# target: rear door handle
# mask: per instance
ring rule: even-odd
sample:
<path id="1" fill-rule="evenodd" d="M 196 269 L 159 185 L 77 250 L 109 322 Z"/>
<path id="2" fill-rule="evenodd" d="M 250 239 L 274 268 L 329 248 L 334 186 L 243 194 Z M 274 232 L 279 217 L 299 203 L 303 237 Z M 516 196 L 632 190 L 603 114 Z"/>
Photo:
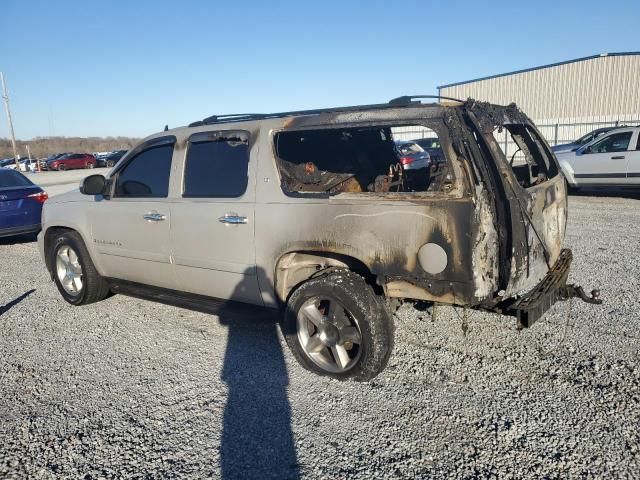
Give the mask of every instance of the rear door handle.
<path id="1" fill-rule="evenodd" d="M 625 156 L 612 156 L 611 159 L 615 160 L 624 159 L 625 159 Z"/>
<path id="2" fill-rule="evenodd" d="M 166 215 L 155 212 L 149 212 L 145 214 L 144 213 L 143 217 L 146 221 L 151 222 L 157 222 L 166 220 Z"/>
<path id="3" fill-rule="evenodd" d="M 239 225 L 240 224 L 248 224 L 247 217 L 240 216 L 236 213 L 232 212 L 224 213 L 224 216 L 218 218 L 218 221 L 225 224 Z"/>

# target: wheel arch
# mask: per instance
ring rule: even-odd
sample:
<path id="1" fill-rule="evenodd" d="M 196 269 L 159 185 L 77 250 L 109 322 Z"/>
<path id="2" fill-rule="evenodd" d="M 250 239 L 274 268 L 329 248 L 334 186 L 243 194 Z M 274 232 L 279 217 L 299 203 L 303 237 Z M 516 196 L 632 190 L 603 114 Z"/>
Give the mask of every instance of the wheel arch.
<path id="1" fill-rule="evenodd" d="M 49 250 L 55 238 L 59 235 L 68 232 L 73 232 L 79 235 L 84 243 L 87 250 L 92 257 L 92 261 L 97 265 L 91 253 L 90 245 L 87 241 L 87 239 L 79 229 L 63 225 L 53 225 L 47 227 L 43 235 L 43 250 L 46 267 L 53 280 L 53 267 L 51 264 L 51 257 L 49 254 Z"/>
<path id="2" fill-rule="evenodd" d="M 382 288 L 377 284 L 375 276 L 363 261 L 351 256 L 337 253 L 308 250 L 297 250 L 285 253 L 278 258 L 275 265 L 274 282 L 275 292 L 279 301 L 285 303 L 294 289 L 310 278 L 338 269 L 347 269 L 361 275 L 367 283 L 371 285 L 376 293 L 382 293 Z"/>

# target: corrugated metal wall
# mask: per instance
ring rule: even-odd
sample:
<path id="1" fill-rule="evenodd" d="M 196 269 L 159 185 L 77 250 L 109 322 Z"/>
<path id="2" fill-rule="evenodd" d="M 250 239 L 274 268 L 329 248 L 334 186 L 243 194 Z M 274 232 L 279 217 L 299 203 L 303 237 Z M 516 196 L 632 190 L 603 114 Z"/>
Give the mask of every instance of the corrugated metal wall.
<path id="1" fill-rule="evenodd" d="M 640 114 L 640 55 L 601 56 L 596 58 L 559 65 L 441 88 L 440 95 L 464 99 L 469 97 L 498 104 L 505 104 L 516 102 L 525 113 L 537 123 L 572 123 L 616 120 L 623 116 L 635 116 Z"/>

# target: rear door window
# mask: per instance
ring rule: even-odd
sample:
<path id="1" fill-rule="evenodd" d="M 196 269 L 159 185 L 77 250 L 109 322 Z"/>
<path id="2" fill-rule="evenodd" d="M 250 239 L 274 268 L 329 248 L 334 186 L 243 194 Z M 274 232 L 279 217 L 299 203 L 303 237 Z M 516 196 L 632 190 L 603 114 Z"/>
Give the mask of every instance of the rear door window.
<path id="1" fill-rule="evenodd" d="M 247 132 L 208 132 L 193 135 L 190 139 L 187 154 L 184 174 L 183 197 L 226 198 L 234 198 L 242 196 L 246 191 L 248 183 L 249 149 Z"/>

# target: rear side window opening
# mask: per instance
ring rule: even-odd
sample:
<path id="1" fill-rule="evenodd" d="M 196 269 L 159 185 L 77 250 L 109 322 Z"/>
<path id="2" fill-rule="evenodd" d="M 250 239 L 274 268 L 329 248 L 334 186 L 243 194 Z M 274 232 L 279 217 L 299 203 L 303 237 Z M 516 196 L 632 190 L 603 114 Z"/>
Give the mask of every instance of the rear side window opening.
<path id="1" fill-rule="evenodd" d="M 498 127 L 493 134 L 493 139 L 511 167 L 518 182 L 524 188 L 529 188 L 540 184 L 556 176 L 558 172 L 556 164 L 541 138 L 530 126 L 524 124 L 508 123 Z"/>
<path id="2" fill-rule="evenodd" d="M 448 164 L 440 144 L 440 139 L 434 130 L 418 125 L 403 126 L 379 126 L 330 128 L 277 132 L 274 137 L 275 150 L 283 191 L 287 194 L 301 194 L 310 193 L 336 195 L 342 193 L 384 193 L 388 192 L 407 193 L 444 191 L 442 178 L 449 172 Z"/>

